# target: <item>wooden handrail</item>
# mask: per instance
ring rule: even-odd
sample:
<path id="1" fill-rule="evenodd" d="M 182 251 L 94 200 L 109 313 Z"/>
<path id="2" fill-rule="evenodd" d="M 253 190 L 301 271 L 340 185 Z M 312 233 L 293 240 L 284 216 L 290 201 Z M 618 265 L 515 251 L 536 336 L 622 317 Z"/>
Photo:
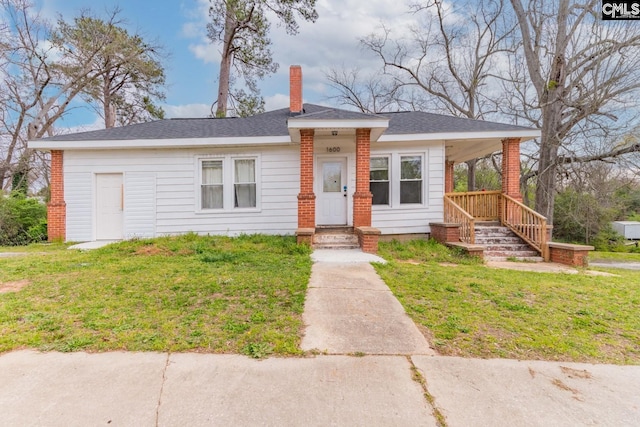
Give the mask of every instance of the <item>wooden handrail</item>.
<path id="1" fill-rule="evenodd" d="M 496 221 L 500 219 L 500 198 L 502 193 L 499 191 L 476 191 L 478 192 L 454 193 L 447 193 L 446 196 L 477 220 L 484 221 Z"/>
<path id="2" fill-rule="evenodd" d="M 475 221 L 499 221 L 539 252 L 547 260 L 547 225 L 546 218 L 517 200 L 498 191 L 478 191 L 465 193 L 446 193 L 444 199 L 444 218 L 445 222 L 461 224 L 460 229 L 460 240 L 467 243 L 475 244 Z"/>
<path id="3" fill-rule="evenodd" d="M 445 195 L 444 200 L 444 221 L 450 223 L 456 223 L 460 224 L 460 241 L 472 244 L 475 244 L 475 218 L 467 212 L 460 206 L 448 197 L 448 195 Z"/>
<path id="4" fill-rule="evenodd" d="M 502 197 L 503 203 L 502 202 L 501 222 L 535 249 L 546 259 L 548 258 L 546 251 L 548 250 L 547 245 L 547 225 L 546 218 L 517 200 L 503 193 Z"/>

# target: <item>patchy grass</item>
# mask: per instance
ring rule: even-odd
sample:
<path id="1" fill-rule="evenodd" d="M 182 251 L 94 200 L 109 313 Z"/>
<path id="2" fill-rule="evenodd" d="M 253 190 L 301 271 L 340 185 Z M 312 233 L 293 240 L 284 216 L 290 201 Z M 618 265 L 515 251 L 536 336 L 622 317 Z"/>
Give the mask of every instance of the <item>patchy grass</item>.
<path id="1" fill-rule="evenodd" d="M 524 272 L 488 268 L 474 261 L 449 253 L 446 248 L 433 242 L 415 242 L 403 244 L 395 242 L 380 244 L 380 254 L 390 261 L 387 265 L 376 264 L 376 269 L 404 306 L 407 312 L 428 336 L 438 351 L 443 354 L 467 357 L 532 359 L 627 364 L 640 364 L 640 272 L 615 270 L 617 277 Z"/>
<path id="2" fill-rule="evenodd" d="M 84 252 L 66 250 L 64 245 L 42 245 L 42 250 L 29 247 L 30 254 L 18 257 L 0 258 L 0 284 L 28 280 L 29 284 L 17 292 L 0 294 L 0 352 L 26 347 L 44 350 L 73 351 L 133 350 L 138 351 L 195 351 L 219 353 L 242 353 L 256 357 L 298 354 L 305 294 L 311 267 L 308 247 L 297 245 L 292 237 L 242 236 L 237 238 L 205 237 L 190 234 L 184 236 L 122 242 L 96 250 Z"/>
<path id="3" fill-rule="evenodd" d="M 623 262 L 627 261 L 632 262 L 640 262 L 640 253 L 613 252 L 592 251 L 589 255 L 589 260 L 591 261 L 602 260 L 619 261 Z"/>

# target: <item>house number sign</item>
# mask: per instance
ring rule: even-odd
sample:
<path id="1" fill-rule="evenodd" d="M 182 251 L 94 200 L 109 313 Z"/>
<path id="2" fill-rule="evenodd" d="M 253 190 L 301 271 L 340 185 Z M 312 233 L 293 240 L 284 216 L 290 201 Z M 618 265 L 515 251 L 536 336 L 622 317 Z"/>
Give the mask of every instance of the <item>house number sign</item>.
<path id="1" fill-rule="evenodd" d="M 326 149 L 328 153 L 339 153 L 341 148 L 339 146 L 335 146 L 333 147 L 327 147 Z"/>

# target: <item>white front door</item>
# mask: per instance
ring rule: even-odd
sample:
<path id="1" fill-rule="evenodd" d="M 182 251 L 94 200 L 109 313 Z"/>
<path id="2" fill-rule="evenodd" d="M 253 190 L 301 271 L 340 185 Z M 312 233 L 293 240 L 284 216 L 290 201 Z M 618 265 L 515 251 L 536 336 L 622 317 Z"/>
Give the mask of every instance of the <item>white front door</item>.
<path id="1" fill-rule="evenodd" d="M 316 173 L 317 205 L 316 203 L 317 225 L 347 225 L 347 158 L 336 157 L 336 158 L 319 159 Z"/>
<path id="2" fill-rule="evenodd" d="M 123 205 L 124 201 L 123 186 L 123 175 L 120 173 L 112 173 L 108 174 L 96 174 L 96 240 L 118 240 L 123 238 Z"/>

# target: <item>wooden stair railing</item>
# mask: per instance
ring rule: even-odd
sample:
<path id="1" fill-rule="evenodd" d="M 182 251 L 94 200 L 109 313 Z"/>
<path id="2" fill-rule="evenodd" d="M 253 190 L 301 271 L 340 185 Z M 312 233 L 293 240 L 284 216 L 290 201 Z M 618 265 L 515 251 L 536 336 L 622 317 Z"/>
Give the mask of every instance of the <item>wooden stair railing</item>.
<path id="1" fill-rule="evenodd" d="M 500 198 L 502 194 L 500 191 L 475 191 L 477 192 L 454 193 L 447 193 L 446 196 L 469 214 L 475 219 L 479 221 L 498 221 L 500 217 Z"/>
<path id="2" fill-rule="evenodd" d="M 531 246 L 538 251 L 545 260 L 548 259 L 547 234 L 547 227 L 546 218 L 512 197 L 502 194 L 502 203 L 501 222 Z"/>
<path id="3" fill-rule="evenodd" d="M 446 195 L 444 196 L 444 222 L 460 224 L 460 241 L 471 244 L 475 244 L 475 222 L 474 217 L 467 212 L 461 207 Z"/>
<path id="4" fill-rule="evenodd" d="M 478 192 L 454 193 L 446 193 L 444 199 L 444 218 L 445 222 L 461 224 L 460 233 L 460 240 L 467 243 L 475 244 L 475 221 L 499 221 L 541 254 L 543 258 L 548 259 L 547 236 L 547 229 L 546 218 L 515 199 L 498 191 L 476 191 Z"/>

